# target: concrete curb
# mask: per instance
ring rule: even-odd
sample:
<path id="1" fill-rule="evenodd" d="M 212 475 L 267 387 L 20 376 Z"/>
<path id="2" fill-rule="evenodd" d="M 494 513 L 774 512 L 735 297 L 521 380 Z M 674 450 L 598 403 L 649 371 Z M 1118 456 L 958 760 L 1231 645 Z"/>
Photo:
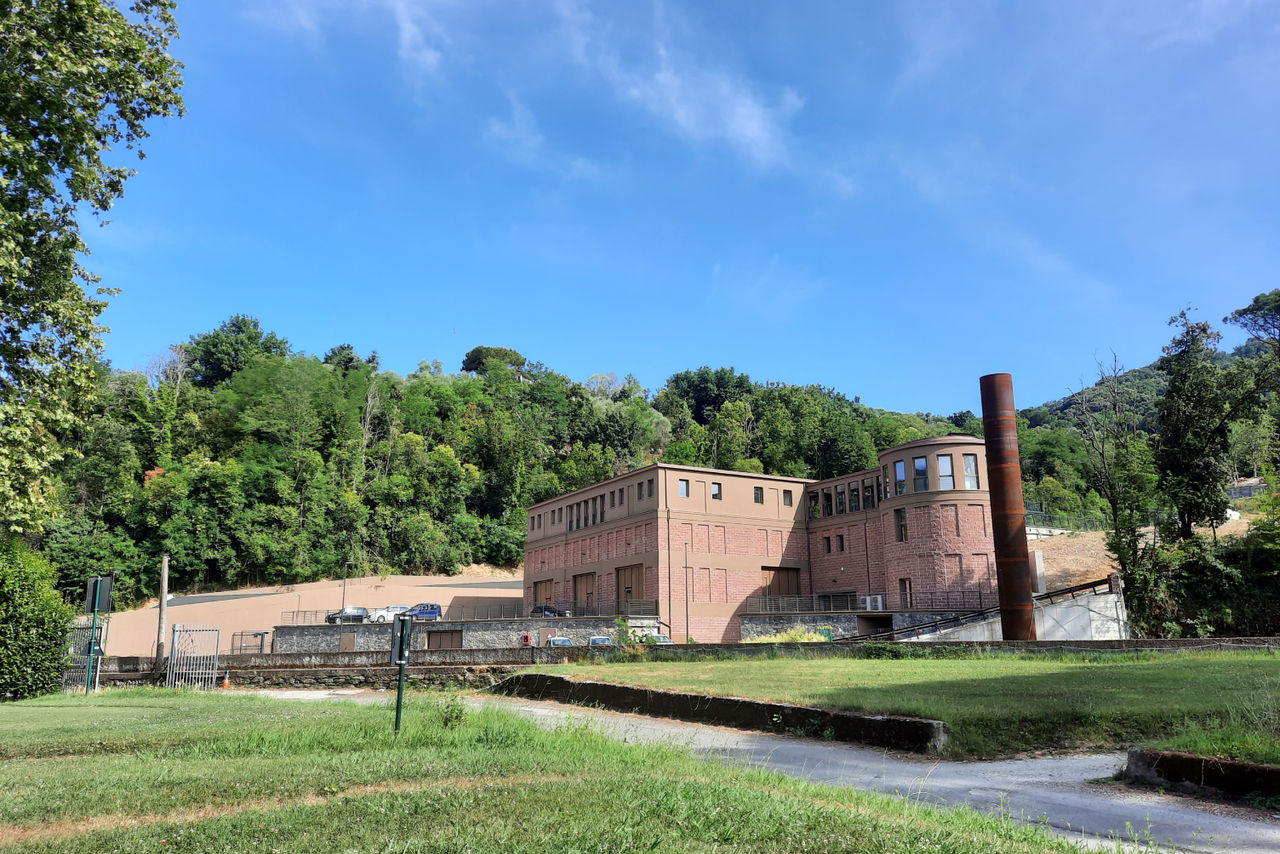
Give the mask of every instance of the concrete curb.
<path id="1" fill-rule="evenodd" d="M 1229 794 L 1237 797 L 1251 795 L 1266 797 L 1280 797 L 1280 767 L 1210 758 L 1183 752 L 1134 747 L 1129 750 L 1124 778 L 1159 785 L 1170 785 L 1189 793 Z"/>
<path id="2" fill-rule="evenodd" d="M 513 675 L 492 688 L 494 692 L 531 699 L 544 699 L 592 704 L 613 710 L 756 730 L 791 733 L 923 753 L 940 753 L 949 741 L 948 725 L 942 721 L 891 715 L 864 715 L 736 698 L 653 690 L 598 682 L 578 681 L 547 674 L 527 673 Z"/>

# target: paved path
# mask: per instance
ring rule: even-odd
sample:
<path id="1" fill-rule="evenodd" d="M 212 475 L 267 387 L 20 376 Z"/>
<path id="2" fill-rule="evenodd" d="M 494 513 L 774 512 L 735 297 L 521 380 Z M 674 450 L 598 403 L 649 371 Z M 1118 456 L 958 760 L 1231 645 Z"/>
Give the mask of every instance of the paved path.
<path id="1" fill-rule="evenodd" d="M 1232 854 L 1275 854 L 1280 851 L 1280 815 L 1098 781 L 1109 777 L 1124 761 L 1121 753 L 985 762 L 950 762 L 904 757 L 873 748 L 765 734 L 539 701 L 478 695 L 470 703 L 505 708 L 552 728 L 569 718 L 588 719 L 619 740 L 685 744 L 698 753 L 719 759 L 763 767 L 815 782 L 904 795 L 923 803 L 950 805 L 966 803 L 982 811 L 1004 813 L 1018 819 L 1041 822 L 1060 833 L 1092 843 L 1119 839 L 1177 849 Z M 260 691 L 283 699 L 348 699 L 364 702 L 387 702 L 393 697 L 388 691 Z"/>

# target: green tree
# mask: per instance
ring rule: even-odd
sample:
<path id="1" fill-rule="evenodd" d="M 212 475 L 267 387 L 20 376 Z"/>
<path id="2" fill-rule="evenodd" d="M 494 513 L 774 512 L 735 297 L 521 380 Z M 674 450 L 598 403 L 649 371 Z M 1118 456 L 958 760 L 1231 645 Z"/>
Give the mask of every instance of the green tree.
<path id="1" fill-rule="evenodd" d="M 82 208 L 101 214 L 120 196 L 131 169 L 107 162 L 107 153 L 120 144 L 130 149 L 147 136 L 146 124 L 151 118 L 182 113 L 180 64 L 167 54 L 170 40 L 177 37 L 172 0 L 135 0 L 128 16 L 108 0 L 81 0 L 75 3 L 7 2 L 0 17 L 0 178 L 0 400 L 0 528 L 16 531 L 34 528 L 47 515 L 51 493 L 46 480 L 51 467 L 68 452 L 58 441 L 78 424 L 92 396 L 103 327 L 96 322 L 106 300 L 90 296 L 100 280 L 78 262 L 89 250 L 80 233 L 78 214 Z"/>
<path id="2" fill-rule="evenodd" d="M 518 370 L 524 368 L 527 362 L 524 356 L 512 349 L 503 347 L 477 346 L 465 354 L 461 369 L 467 372 L 484 373 L 487 369 L 487 363 L 494 362 Z"/>
<path id="3" fill-rule="evenodd" d="M 1093 387 L 1081 390 L 1078 397 L 1080 405 L 1072 410 L 1085 447 L 1088 485 L 1102 498 L 1108 509 L 1107 549 L 1116 560 L 1121 575 L 1127 582 L 1143 553 L 1144 543 L 1142 528 L 1148 520 L 1155 483 L 1155 473 L 1147 437 L 1141 428 L 1140 398 L 1133 385 L 1122 381 L 1124 372 L 1116 359 L 1109 369 L 1099 363 L 1099 381 Z M 1133 596 L 1133 589 L 1126 588 L 1127 595 Z"/>
<path id="4" fill-rule="evenodd" d="M 1155 451 L 1159 490 L 1176 512 L 1176 536 L 1185 541 L 1193 536 L 1193 525 L 1207 523 L 1215 526 L 1224 521 L 1228 500 L 1225 488 L 1231 474 L 1229 425 L 1234 421 L 1251 415 L 1263 402 L 1255 384 L 1256 379 L 1251 363 L 1243 362 L 1224 369 L 1215 362 L 1220 335 L 1204 322 L 1192 322 L 1185 311 L 1169 321 L 1180 330 L 1156 364 L 1168 376 L 1168 388 L 1156 405 L 1158 434 Z"/>
<path id="5" fill-rule="evenodd" d="M 0 699 L 20 699 L 54 691 L 60 686 L 65 654 L 65 644 L 72 611 L 62 600 L 55 588 L 53 570 L 43 558 L 30 552 L 15 535 L 0 540 Z"/>
<path id="6" fill-rule="evenodd" d="M 290 353 L 288 341 L 271 332 L 264 333 L 257 318 L 238 314 L 231 317 L 213 331 L 192 336 L 185 348 L 189 361 L 189 371 L 193 382 L 200 387 L 211 388 L 226 382 L 238 372 L 248 367 L 260 356 L 286 356 Z"/>

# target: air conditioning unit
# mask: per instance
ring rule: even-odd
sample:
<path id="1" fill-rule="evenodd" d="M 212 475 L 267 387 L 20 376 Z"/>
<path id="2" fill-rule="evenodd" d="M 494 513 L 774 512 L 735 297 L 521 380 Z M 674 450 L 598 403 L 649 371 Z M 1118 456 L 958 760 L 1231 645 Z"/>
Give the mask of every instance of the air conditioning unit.
<path id="1" fill-rule="evenodd" d="M 867 595 L 867 596 L 858 596 L 859 610 L 873 610 L 880 611 L 884 610 L 884 595 Z"/>

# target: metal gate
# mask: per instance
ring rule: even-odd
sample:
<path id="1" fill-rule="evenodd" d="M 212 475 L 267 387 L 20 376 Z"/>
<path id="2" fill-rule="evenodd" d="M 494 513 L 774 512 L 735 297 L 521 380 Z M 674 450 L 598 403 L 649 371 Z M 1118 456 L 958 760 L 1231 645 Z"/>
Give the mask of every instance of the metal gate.
<path id="1" fill-rule="evenodd" d="M 67 691 L 84 691 L 90 674 L 90 652 L 93 651 L 92 684 L 91 689 L 95 691 L 99 687 L 102 658 L 102 650 L 106 641 L 109 621 L 106 614 L 99 614 L 95 630 L 89 615 L 78 617 L 68 631 L 66 646 L 67 657 L 62 680 L 62 688 Z"/>
<path id="2" fill-rule="evenodd" d="M 215 627 L 189 626 L 174 624 L 169 652 L 166 685 L 170 687 L 191 687 L 210 690 L 216 686 L 220 630 Z"/>

